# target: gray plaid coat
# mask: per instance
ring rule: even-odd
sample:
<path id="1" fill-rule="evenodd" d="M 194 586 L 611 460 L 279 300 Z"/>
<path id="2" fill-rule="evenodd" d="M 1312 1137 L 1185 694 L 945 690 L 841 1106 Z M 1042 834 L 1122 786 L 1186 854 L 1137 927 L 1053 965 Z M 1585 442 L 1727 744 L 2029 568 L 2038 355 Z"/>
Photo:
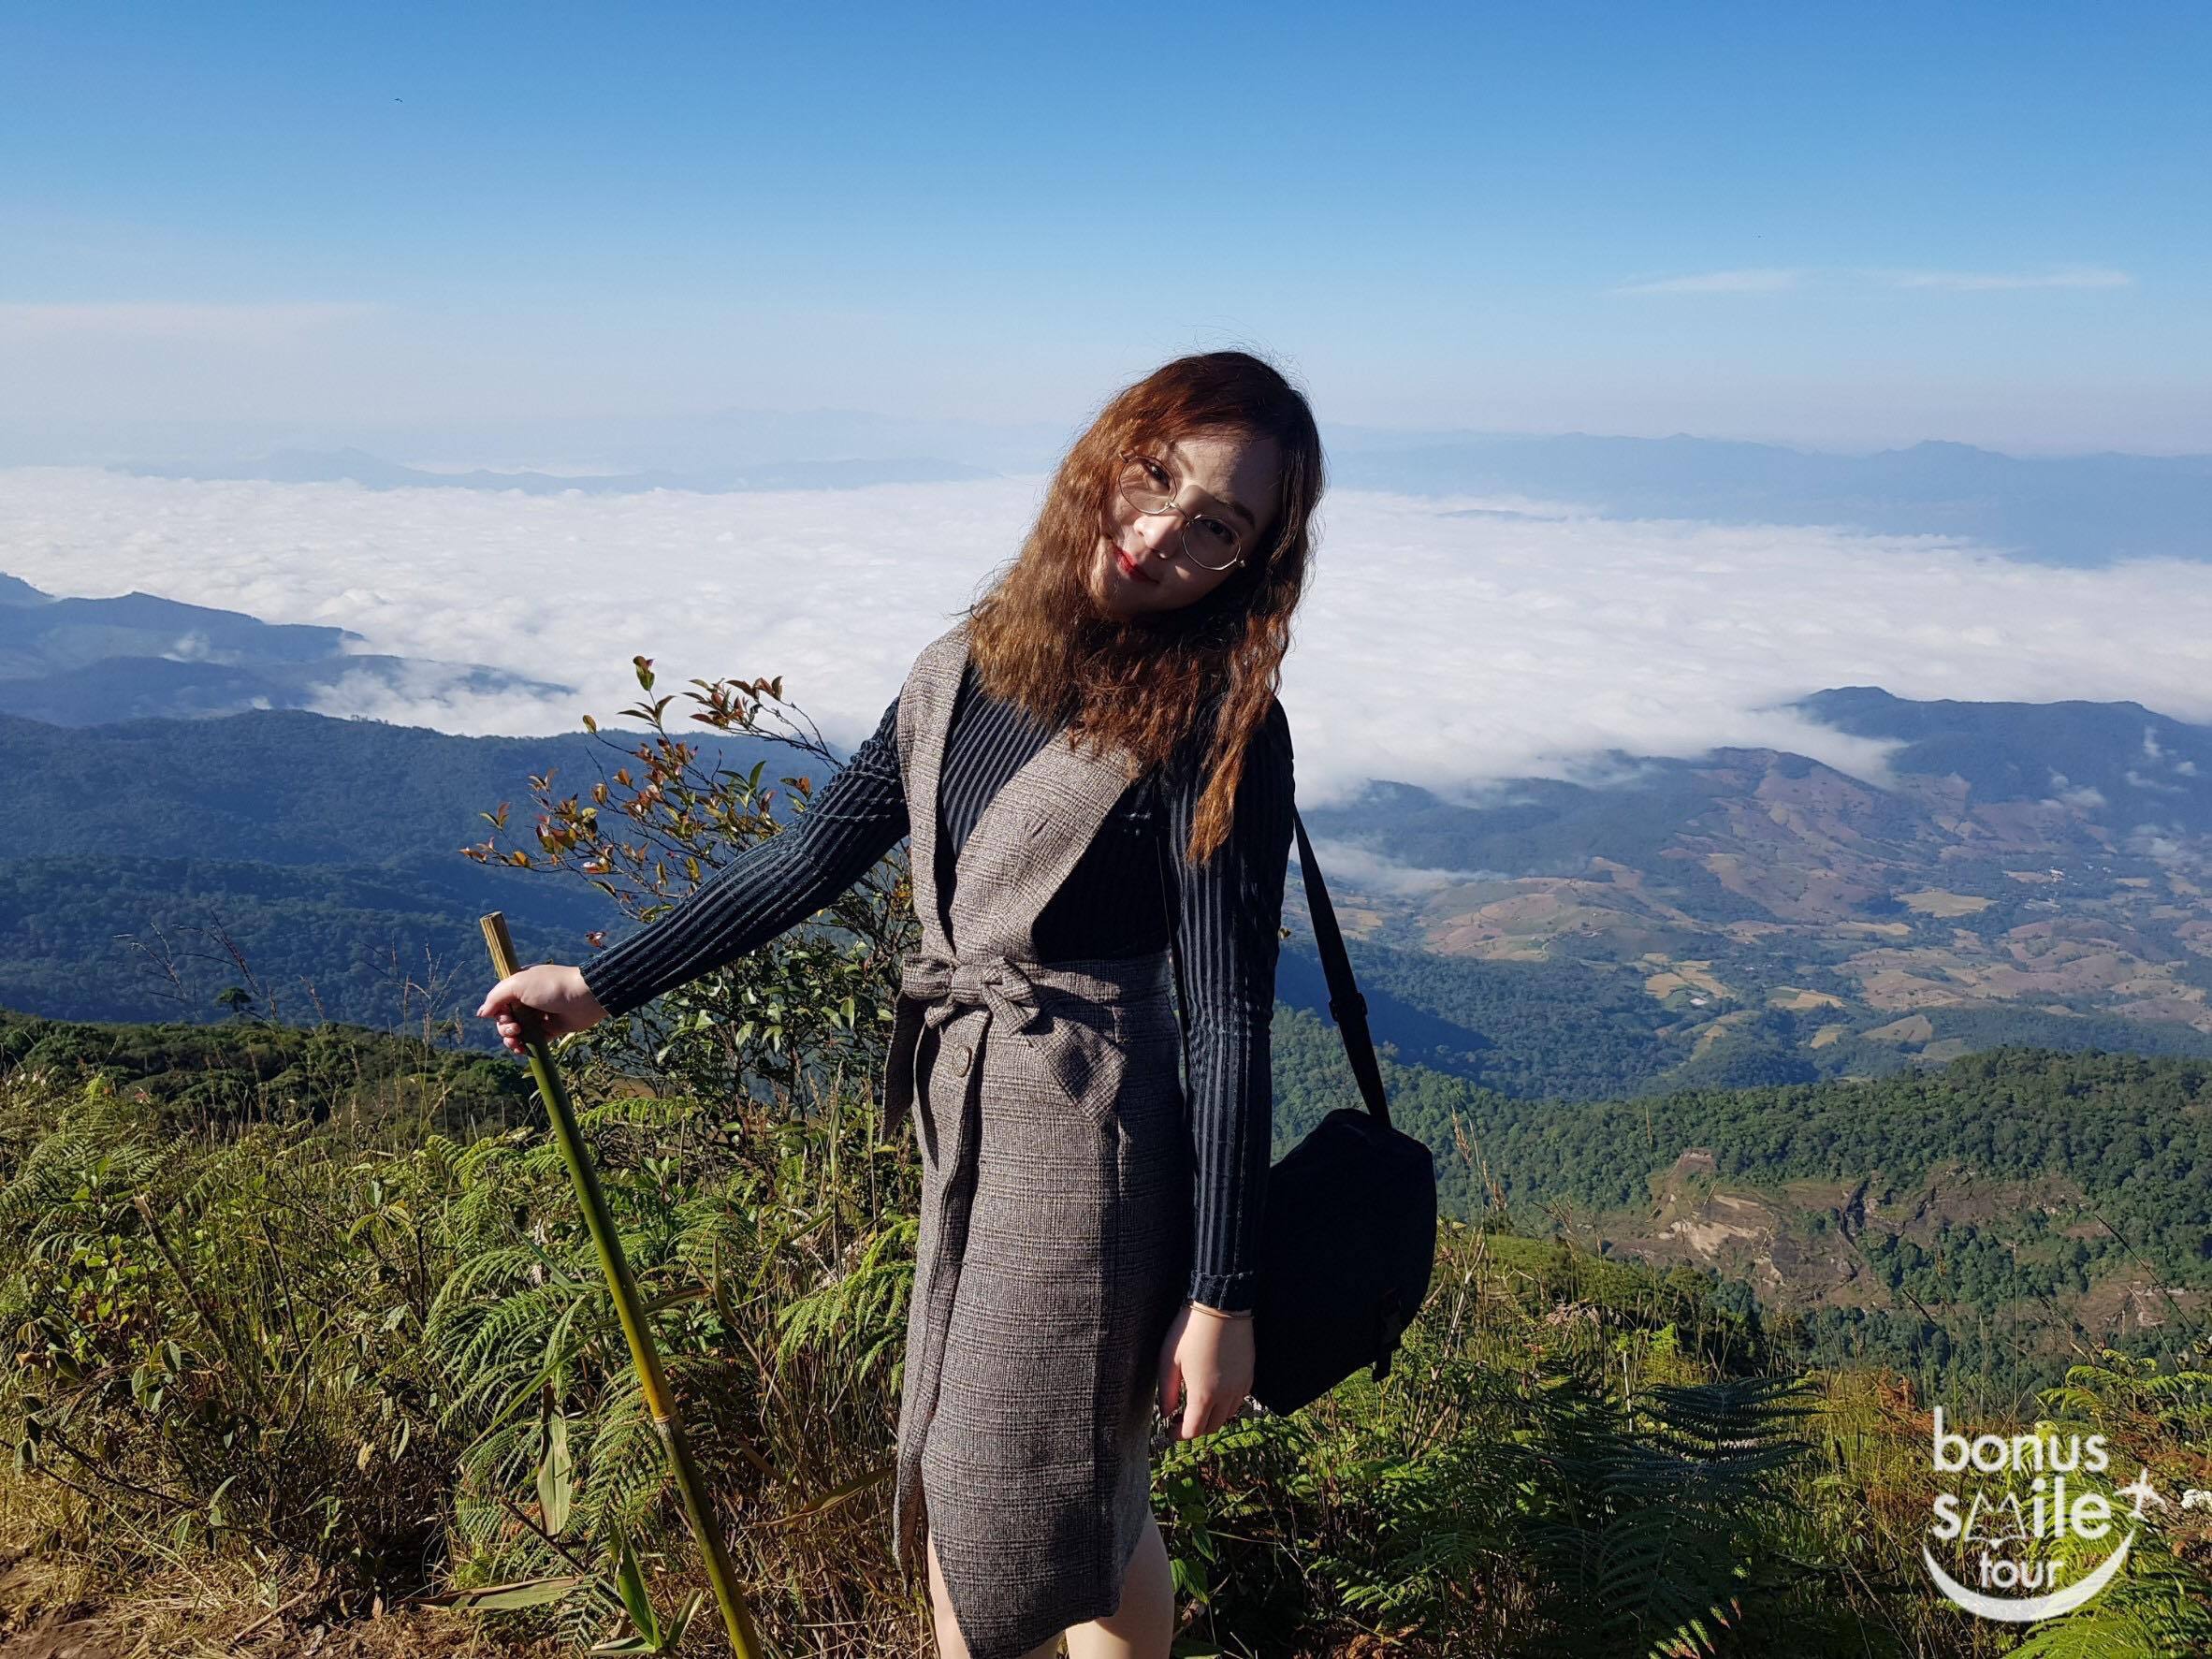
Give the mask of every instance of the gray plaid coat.
<path id="1" fill-rule="evenodd" d="M 1148 1513 L 1158 1349 L 1186 1293 L 1191 1253 L 1192 1170 L 1168 955 L 1039 963 L 1031 938 L 1034 924 L 1132 779 L 1124 756 L 1091 757 L 1055 738 L 999 790 L 962 847 L 948 903 L 937 881 L 940 762 L 968 650 L 965 625 L 936 640 L 914 664 L 895 718 L 922 945 L 906 966 L 886 1078 L 886 1118 L 911 1112 L 923 1162 L 923 1203 L 901 1390 L 893 1546 L 905 1585 L 926 1584 L 922 1535 L 932 1536 L 958 1624 L 975 1659 L 1012 1659 L 1070 1625 L 1113 1613 Z"/>

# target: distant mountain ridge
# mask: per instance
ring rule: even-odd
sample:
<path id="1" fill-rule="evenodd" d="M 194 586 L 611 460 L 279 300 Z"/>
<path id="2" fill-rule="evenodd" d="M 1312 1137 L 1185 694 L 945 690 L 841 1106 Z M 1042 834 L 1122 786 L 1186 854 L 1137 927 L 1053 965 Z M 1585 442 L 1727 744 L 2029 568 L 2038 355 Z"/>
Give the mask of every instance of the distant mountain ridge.
<path id="1" fill-rule="evenodd" d="M 1907 748 L 1892 792 L 1774 750 L 1722 749 L 1699 762 L 1651 760 L 1604 790 L 1532 779 L 1475 808 L 1381 783 L 1362 805 L 1309 811 L 1381 1037 L 1405 1057 L 1517 1097 L 1623 1095 L 1695 1083 L 1723 1086 L 1879 1073 L 2004 1042 L 2212 1054 L 2212 939 L 2200 807 L 2178 795 L 2148 842 L 2116 835 L 2083 783 L 2069 801 L 1973 787 L 1954 772 L 1920 771 Z M 488 867 L 459 857 L 502 800 L 527 810 L 530 776 L 554 768 L 558 792 L 584 792 L 629 749 L 612 737 L 473 738 L 298 711 L 258 711 L 220 720 L 136 720 L 73 730 L 0 716 L 0 760 L 18 785 L 0 798 L 0 829 L 15 854 L 0 902 L 0 1003 L 63 1018 L 173 1018 L 142 944 L 153 928 L 231 926 L 249 954 L 327 993 L 352 986 L 346 1016 L 372 1022 L 393 962 L 424 954 L 473 968 L 477 915 L 500 907 L 553 959 L 584 960 L 589 931 L 622 927 L 615 908 L 581 880 Z M 1857 687 L 1835 692 L 1866 727 L 1923 726 L 1921 758 L 1952 745 L 1977 777 L 2018 764 L 1961 740 L 1982 723 L 2033 750 L 2032 706 L 1916 706 Z M 2131 706 L 2058 705 L 2054 752 L 2106 728 L 2136 734 L 2136 761 L 2114 756 L 2099 779 L 2146 764 L 2144 721 L 2170 774 L 2187 779 L 2208 734 Z M 1295 885 L 1278 995 L 1298 1008 L 1325 1003 Z M 795 756 L 732 743 L 720 764 L 788 766 Z M 1411 889 L 1386 880 L 1412 856 L 1430 866 Z M 203 949 L 199 973 L 227 971 Z"/>
<path id="2" fill-rule="evenodd" d="M 1965 539 L 2017 559 L 2085 568 L 2133 558 L 2212 559 L 2212 456 L 2014 456 L 1939 439 L 1863 455 L 1678 434 L 1667 438 L 1403 430 L 1332 425 L 1323 429 L 1334 486 L 1432 497 L 1508 494 L 1608 518 L 1669 517 L 1728 524 L 1820 525 L 1859 531 Z M 510 489 L 530 493 L 841 488 L 885 483 L 943 482 L 1050 471 L 1072 434 L 1049 426 L 895 419 L 847 412 L 731 412 L 687 421 L 542 424 L 502 434 L 501 443 L 544 458 L 539 463 L 443 473 L 385 459 L 397 443 L 415 456 L 478 453 L 484 441 L 453 430 L 384 434 L 376 444 L 279 443 L 248 449 L 123 459 L 102 448 L 83 458 L 151 476 L 306 483 L 351 479 L 368 488 Z M 547 464 L 579 449 L 611 463 L 573 469 Z M 51 461 L 72 453 L 42 443 L 16 454 Z M 1510 515 L 1513 507 L 1458 508 L 1448 514 Z"/>
<path id="3" fill-rule="evenodd" d="M 76 730 L 0 715 L 0 766 L 17 786 L 0 793 L 0 837 L 19 855 L 84 852 L 88 844 L 141 856 L 196 856 L 302 866 L 445 856 L 488 833 L 479 814 L 508 799 L 518 810 L 528 803 L 530 776 L 551 774 L 562 794 L 584 789 L 631 758 L 636 741 L 614 730 L 538 737 L 480 737 L 297 710 L 261 710 L 213 720 L 142 719 Z M 681 735 L 709 761 L 735 770 L 766 758 L 772 776 L 790 751 L 705 729 Z"/>
<path id="4" fill-rule="evenodd" d="M 1894 739 L 1902 745 L 1886 759 L 1894 774 L 1928 777 L 1959 776 L 1983 800 L 2032 802 L 2055 795 L 2102 808 L 2111 823 L 2152 824 L 2190 833 L 2212 833 L 2212 728 L 2181 722 L 2134 703 L 2068 700 L 2044 704 L 1902 699 L 1873 686 L 1819 691 L 1792 704 L 1824 724 L 1855 735 Z"/>
<path id="5" fill-rule="evenodd" d="M 338 626 L 269 623 L 245 613 L 193 604 L 137 590 L 116 597 L 55 597 L 14 576 L 0 576 L 0 712 L 59 725 L 82 726 L 142 717 L 207 717 L 257 708 L 296 708 L 342 699 L 348 683 L 432 694 L 518 692 L 545 696 L 573 693 L 575 687 L 523 677 L 498 668 L 359 651 L 363 637 Z"/>
<path id="6" fill-rule="evenodd" d="M 16 786 L 0 793 L 0 829 L 12 855 L 0 879 L 0 1005 L 65 1019 L 217 1018 L 211 997 L 252 971 L 287 1018 L 328 1016 L 381 1026 L 401 1015 L 404 986 L 416 1016 L 433 1002 L 449 1015 L 487 969 L 477 918 L 493 908 L 505 911 L 527 960 L 584 960 L 591 931 L 622 928 L 619 908 L 576 873 L 528 872 L 465 859 L 458 851 L 491 835 L 482 816 L 507 803 L 516 814 L 506 845 L 529 837 L 532 776 L 549 776 L 559 794 L 580 793 L 630 759 L 635 740 L 609 732 L 535 738 L 473 737 L 295 710 L 259 710 L 219 719 L 132 720 L 76 729 L 0 715 L 0 765 Z M 765 758 L 771 779 L 800 758 L 764 743 L 703 730 L 688 735 L 705 764 L 742 770 Z M 225 934 L 247 960 L 243 969 L 228 955 Z"/>
<path id="7" fill-rule="evenodd" d="M 574 490 L 588 494 L 625 494 L 664 489 L 716 493 L 764 490 L 854 488 L 879 484 L 958 482 L 997 475 L 988 470 L 928 457 L 762 462 L 684 473 L 662 471 L 605 474 L 574 474 L 484 469 L 447 473 L 400 465 L 357 448 L 327 452 L 281 450 L 256 459 L 130 467 L 135 475 L 217 481 L 258 481 L 291 484 L 348 482 L 371 489 L 446 488 L 549 495 Z"/>
<path id="8" fill-rule="evenodd" d="M 1947 1057 L 1998 1041 L 2202 1054 L 2212 1044 L 2212 733 L 2132 704 L 1910 702 L 1872 687 L 1815 692 L 1794 706 L 1855 735 L 1897 739 L 1885 788 L 1786 751 L 1724 747 L 1695 760 L 1619 755 L 1604 786 L 1530 778 L 1492 786 L 1478 804 L 1452 803 L 1406 784 L 1372 784 L 1362 800 L 1305 813 L 1386 996 L 1400 1002 L 1408 1056 L 1518 1093 L 1530 1086 L 1575 1093 L 1542 1057 L 1547 1027 L 1509 989 L 1542 969 L 1594 1026 L 1575 1040 L 1623 1090 L 1637 1083 L 1778 1084 Z"/>
<path id="9" fill-rule="evenodd" d="M 2088 568 L 2129 558 L 2212 559 L 2212 456 L 2015 457 L 1956 443 L 1930 441 L 1863 457 L 1800 450 L 1776 445 L 1677 436 L 1662 439 L 1568 435 L 1550 437 L 1369 433 L 1332 449 L 1332 484 L 1425 495 L 1501 492 L 1579 504 L 1608 517 L 1669 517 L 1724 523 L 1820 524 L 1873 532 L 1965 537 L 2029 560 Z"/>

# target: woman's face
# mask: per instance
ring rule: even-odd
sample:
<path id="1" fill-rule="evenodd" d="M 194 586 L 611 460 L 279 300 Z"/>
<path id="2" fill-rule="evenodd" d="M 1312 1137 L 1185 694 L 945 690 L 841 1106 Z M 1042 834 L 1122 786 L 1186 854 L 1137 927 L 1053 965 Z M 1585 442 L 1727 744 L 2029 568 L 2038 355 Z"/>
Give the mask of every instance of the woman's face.
<path id="1" fill-rule="evenodd" d="M 1187 515 L 1217 519 L 1234 530 L 1246 562 L 1265 549 L 1272 528 L 1278 488 L 1278 448 L 1273 438 L 1199 433 L 1135 447 L 1169 476 L 1160 488 L 1173 490 L 1180 512 L 1142 514 L 1116 489 L 1109 494 L 1105 522 L 1096 542 L 1086 577 L 1092 596 L 1105 614 L 1119 618 L 1182 608 L 1201 600 L 1235 574 L 1238 566 L 1211 571 L 1186 554 L 1183 533 Z M 1193 539 L 1209 563 L 1219 561 L 1194 531 Z"/>

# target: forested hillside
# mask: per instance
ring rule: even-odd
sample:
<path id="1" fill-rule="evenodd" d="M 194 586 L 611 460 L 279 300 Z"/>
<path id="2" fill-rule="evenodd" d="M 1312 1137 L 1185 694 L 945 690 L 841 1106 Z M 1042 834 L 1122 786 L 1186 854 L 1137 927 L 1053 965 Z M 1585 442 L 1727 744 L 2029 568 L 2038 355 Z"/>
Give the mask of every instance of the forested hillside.
<path id="1" fill-rule="evenodd" d="M 1859 1017 L 1860 1031 L 1841 1022 L 1833 997 L 1806 988 L 1829 978 L 1796 957 L 1770 964 L 1771 978 L 1797 982 L 1793 1001 L 1746 1007 L 1732 997 L 1709 996 L 1703 1009 L 1692 1003 L 1687 982 L 1653 995 L 1654 965 L 1619 965 L 1573 959 L 1489 960 L 1419 949 L 1370 937 L 1356 942 L 1356 968 L 1377 1039 L 1394 1045 L 1401 1059 L 1467 1080 L 1495 1092 L 1528 1099 L 1594 1099 L 1689 1087 L 1737 1087 L 1885 1075 L 1974 1051 L 2005 1046 L 2212 1057 L 2212 1034 L 2184 1024 L 2021 1004 L 1931 1007 L 1900 1022 L 1879 1012 Z M 1283 950 L 1277 993 L 1288 1004 L 1313 1011 L 1327 1008 L 1326 984 L 1303 925 Z"/>
<path id="2" fill-rule="evenodd" d="M 0 716 L 0 762 L 18 783 L 0 797 L 0 825 L 13 854 L 0 876 L 0 1006 L 63 1019 L 221 1020 L 241 1006 L 282 1018 L 414 1026 L 469 1003 L 483 957 L 476 918 L 492 908 L 505 911 L 526 959 L 582 960 L 594 932 L 623 927 L 623 911 L 588 879 L 545 881 L 496 862 L 463 857 L 504 806 L 529 824 L 536 799 L 583 798 L 626 766 L 642 775 L 633 741 L 587 733 L 540 738 L 479 738 L 296 711 L 260 711 L 211 720 L 146 720 L 77 730 Z M 774 755 L 826 776 L 827 762 L 747 735 L 700 728 L 670 734 L 699 751 L 693 767 L 747 770 Z"/>
<path id="3" fill-rule="evenodd" d="M 2081 1344 L 2123 1339 L 2146 1352 L 2175 1354 L 2205 1342 L 2212 1293 L 2212 1061 L 2002 1048 L 1880 1079 L 1741 1089 L 1688 1089 L 1632 1099 L 1576 1102 L 1515 1099 L 1430 1069 L 1385 1061 L 1394 1123 L 1438 1149 L 1441 1199 L 1448 1214 L 1559 1233 L 1616 1256 L 1690 1267 L 1748 1287 L 1778 1332 L 1809 1357 L 1877 1357 L 1947 1385 L 1971 1382 L 2005 1395 L 2050 1379 Z M 1278 1153 L 1332 1107 L 1356 1100 L 1335 1031 L 1312 1015 L 1293 1011 L 1275 1022 Z"/>

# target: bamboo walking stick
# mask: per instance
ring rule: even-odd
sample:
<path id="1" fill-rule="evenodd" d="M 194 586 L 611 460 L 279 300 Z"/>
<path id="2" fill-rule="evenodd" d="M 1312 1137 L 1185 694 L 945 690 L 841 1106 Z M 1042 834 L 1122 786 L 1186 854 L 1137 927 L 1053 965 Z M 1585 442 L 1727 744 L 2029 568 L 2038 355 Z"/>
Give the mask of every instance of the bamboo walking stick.
<path id="1" fill-rule="evenodd" d="M 588 1158 L 569 1099 L 539 1021 L 523 1009 L 519 1012 L 531 1069 L 581 1202 L 653 1422 L 665 1448 L 690 1524 L 701 1548 L 712 1590 L 733 1649 L 738 1659 L 758 1659 L 762 1652 L 749 1614 L 739 1594 L 720 1531 L 710 1508 L 679 1419 L 595 1169 Z M 502 912 L 493 911 L 480 918 L 496 973 L 502 980 L 520 970 Z"/>

